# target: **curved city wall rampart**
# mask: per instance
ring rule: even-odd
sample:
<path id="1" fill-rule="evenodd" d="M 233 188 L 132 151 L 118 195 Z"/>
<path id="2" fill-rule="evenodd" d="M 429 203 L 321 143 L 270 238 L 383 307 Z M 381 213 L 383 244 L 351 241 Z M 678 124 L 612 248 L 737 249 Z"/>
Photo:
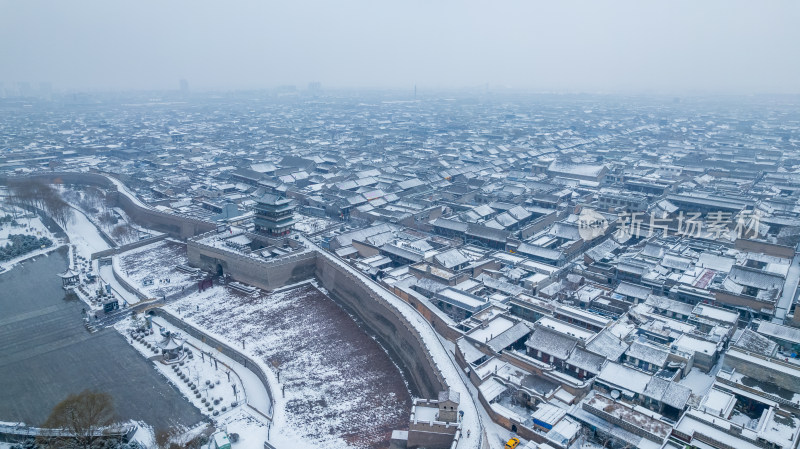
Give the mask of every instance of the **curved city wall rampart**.
<path id="1" fill-rule="evenodd" d="M 108 197 L 113 207 L 120 207 L 129 217 L 142 226 L 161 232 L 168 233 L 172 238 L 185 239 L 198 234 L 213 230 L 217 227 L 212 223 L 194 218 L 161 212 L 141 205 L 139 200 L 135 198 L 134 194 L 129 192 L 120 192 L 118 186 L 110 179 L 109 175 L 89 172 L 47 172 L 17 177 L 0 177 L 0 184 L 7 185 L 9 180 L 16 179 L 24 179 L 39 180 L 50 183 L 61 184 L 90 185 L 109 189 L 113 192 Z"/>
<path id="2" fill-rule="evenodd" d="M 368 332 L 376 338 L 402 370 L 413 394 L 422 397 L 436 397 L 439 391 L 447 390 L 447 386 L 440 372 L 416 330 L 398 311 L 370 289 L 366 284 L 329 258 L 319 256 L 316 250 L 303 251 L 269 261 L 261 260 L 200 243 L 195 240 L 188 240 L 187 249 L 190 265 L 216 274 L 219 267 L 234 279 L 267 290 L 271 290 L 316 277 L 334 300 L 342 306 L 364 326 Z M 168 234 L 173 237 L 184 239 L 215 230 L 216 226 L 212 223 L 188 217 L 160 212 L 137 204 L 138 200 L 129 192 L 120 192 L 119 186 L 106 175 L 92 172 L 49 172 L 13 178 L 0 178 L 0 184 L 7 184 L 9 179 L 37 179 L 51 183 L 56 183 L 99 186 L 116 192 L 111 197 L 114 205 L 121 208 L 138 224 Z"/>

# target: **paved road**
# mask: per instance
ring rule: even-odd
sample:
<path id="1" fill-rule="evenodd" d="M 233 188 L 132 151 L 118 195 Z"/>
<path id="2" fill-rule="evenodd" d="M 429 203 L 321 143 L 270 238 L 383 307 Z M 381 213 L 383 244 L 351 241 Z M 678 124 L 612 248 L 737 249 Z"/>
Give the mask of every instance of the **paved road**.
<path id="1" fill-rule="evenodd" d="M 91 335 L 81 322 L 81 301 L 65 301 L 60 279 L 54 275 L 67 267 L 65 251 L 57 251 L 46 257 L 38 257 L 0 276 L 0 353 L 0 378 L 3 382 L 0 397 L 0 421 L 23 421 L 32 425 L 42 424 L 53 406 L 70 394 L 90 388 L 108 392 L 113 396 L 118 418 L 143 420 L 159 428 L 173 424 L 192 425 L 204 419 L 199 411 L 189 403 L 115 330 L 107 328 Z"/>
<path id="2" fill-rule="evenodd" d="M 800 253 L 796 253 L 794 258 L 792 260 L 790 268 L 787 274 L 781 297 L 780 296 L 772 322 L 778 324 L 784 324 L 785 318 L 791 307 L 797 294 L 798 284 L 800 281 Z"/>

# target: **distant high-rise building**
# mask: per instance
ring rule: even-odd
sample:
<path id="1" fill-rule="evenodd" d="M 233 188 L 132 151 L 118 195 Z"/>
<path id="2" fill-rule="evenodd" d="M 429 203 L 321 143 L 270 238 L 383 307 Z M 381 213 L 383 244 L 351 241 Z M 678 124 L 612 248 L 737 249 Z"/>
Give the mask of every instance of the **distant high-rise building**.
<path id="1" fill-rule="evenodd" d="M 308 90 L 312 93 L 317 93 L 321 91 L 321 83 L 319 82 L 310 82 L 308 85 Z"/>
<path id="2" fill-rule="evenodd" d="M 180 82 L 180 91 L 183 93 L 188 93 L 189 87 L 188 81 L 185 79 L 181 79 Z"/>

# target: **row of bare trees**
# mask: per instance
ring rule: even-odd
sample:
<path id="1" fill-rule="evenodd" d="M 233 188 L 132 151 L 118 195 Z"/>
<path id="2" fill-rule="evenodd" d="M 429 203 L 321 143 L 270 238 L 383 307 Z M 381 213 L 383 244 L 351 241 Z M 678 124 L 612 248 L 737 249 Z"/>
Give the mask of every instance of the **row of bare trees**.
<path id="1" fill-rule="evenodd" d="M 78 190 L 66 188 L 62 191 L 62 195 L 65 200 L 74 205 L 78 206 L 86 212 L 92 215 L 96 215 L 105 213 L 109 213 L 109 208 L 105 192 L 101 189 L 94 186 L 89 185 L 83 186 Z"/>
<path id="2" fill-rule="evenodd" d="M 61 196 L 57 189 L 51 185 L 42 181 L 33 179 L 23 179 L 21 180 L 11 180 L 8 185 L 11 204 L 21 208 L 37 208 L 44 211 L 57 223 L 63 228 L 71 221 L 73 212 L 70 206 Z"/>
<path id="3" fill-rule="evenodd" d="M 138 234 L 137 230 L 128 224 L 121 224 L 114 227 L 111 232 L 111 237 L 119 243 L 124 244 L 130 243 L 134 242 L 138 240 Z"/>

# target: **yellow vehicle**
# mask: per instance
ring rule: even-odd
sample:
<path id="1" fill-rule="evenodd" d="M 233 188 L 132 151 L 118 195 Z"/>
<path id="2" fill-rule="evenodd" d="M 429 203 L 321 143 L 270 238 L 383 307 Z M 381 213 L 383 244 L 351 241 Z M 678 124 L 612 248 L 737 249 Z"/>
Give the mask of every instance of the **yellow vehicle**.
<path id="1" fill-rule="evenodd" d="M 520 444 L 520 440 L 518 438 L 514 437 L 513 437 L 506 443 L 505 448 L 506 449 L 515 449 Z"/>

